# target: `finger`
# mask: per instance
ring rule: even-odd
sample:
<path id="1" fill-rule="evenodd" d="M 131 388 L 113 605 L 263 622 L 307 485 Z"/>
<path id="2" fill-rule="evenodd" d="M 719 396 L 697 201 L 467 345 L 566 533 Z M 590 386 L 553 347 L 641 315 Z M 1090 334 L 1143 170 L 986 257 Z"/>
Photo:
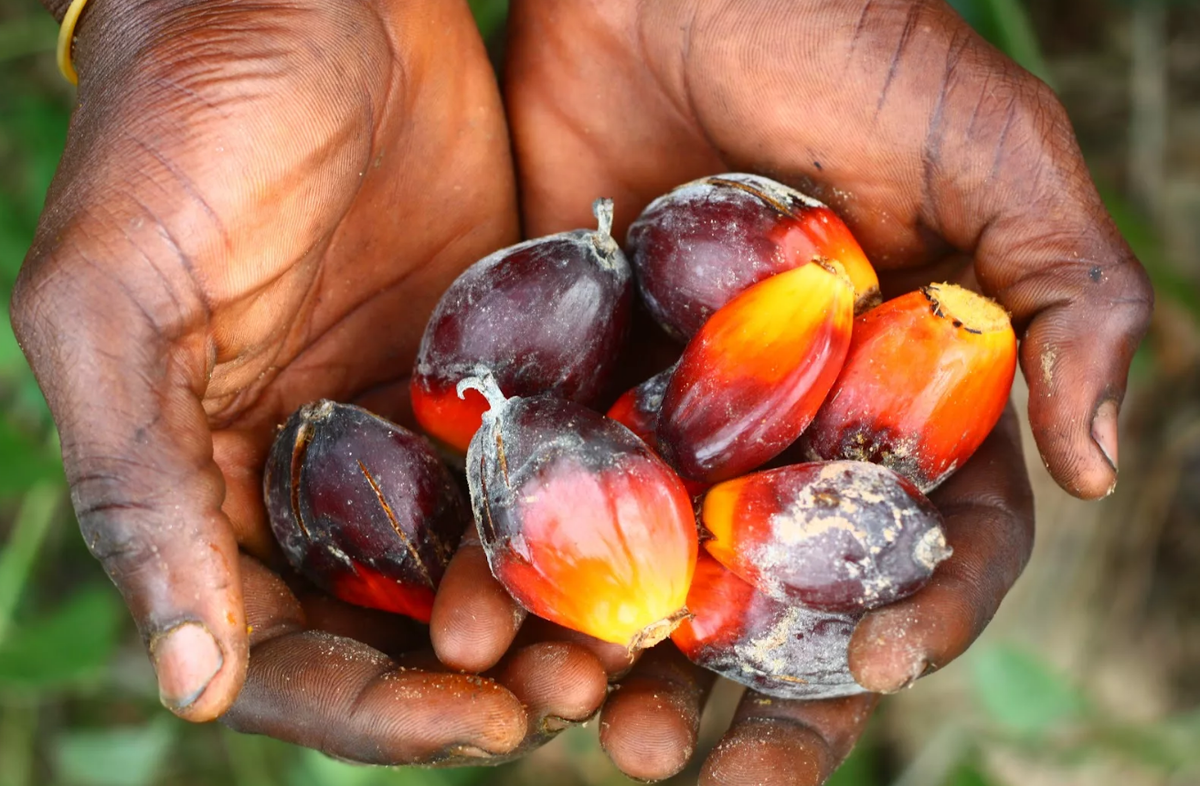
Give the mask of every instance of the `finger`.
<path id="1" fill-rule="evenodd" d="M 902 689 L 924 674 L 942 667 L 963 653 L 985 628 L 1027 562 L 1033 546 L 1034 524 L 1032 496 L 1020 448 L 1020 437 L 1014 413 L 1010 406 L 995 430 L 973 458 L 930 497 L 944 514 L 946 538 L 954 554 L 937 568 L 929 584 L 915 595 L 869 614 L 857 625 L 849 647 L 849 664 L 856 681 L 868 690 L 886 693 Z"/>
<path id="2" fill-rule="evenodd" d="M 607 675 L 600 663 L 585 648 L 564 642 L 542 642 L 513 650 L 489 676 L 512 692 L 525 706 L 529 723 L 526 747 L 536 747 L 570 726 L 585 722 L 599 710 L 607 694 Z"/>
<path id="3" fill-rule="evenodd" d="M 206 371 L 203 346 L 184 338 L 202 317 L 203 307 L 192 286 L 169 275 L 141 279 L 136 287 L 91 263 L 91 254 L 143 254 L 120 244 L 98 248 L 85 227 L 71 225 L 52 235 L 41 235 L 22 271 L 13 295 L 13 326 L 49 404 L 61 437 L 63 462 L 84 541 L 124 596 L 155 664 L 162 703 L 180 716 L 193 721 L 211 720 L 227 708 L 241 684 L 246 666 L 247 646 L 235 540 L 228 520 L 221 510 L 225 483 L 212 457 L 212 439 L 199 395 Z"/>
<path id="4" fill-rule="evenodd" d="M 754 691 L 747 691 L 739 705 L 729 729 L 705 762 L 699 784 L 710 786 L 754 783 L 760 786 L 817 786 L 824 783 L 850 752 L 863 731 L 878 698 L 872 694 L 820 701 L 805 701 L 772 699 Z"/>
<path id="5" fill-rule="evenodd" d="M 535 616 L 529 615 L 514 640 L 514 646 L 521 646 L 532 643 L 543 642 L 564 642 L 582 648 L 600 663 L 610 681 L 621 678 L 637 662 L 641 652 L 630 652 L 626 646 L 602 641 L 586 634 L 566 628 Z"/>
<path id="6" fill-rule="evenodd" d="M 526 616 L 525 612 L 492 575 L 476 532 L 472 530 L 467 533 L 447 567 L 435 598 L 430 621 L 430 635 L 433 647 L 439 659 L 451 669 L 478 673 L 494 667 L 508 649 Z"/>
<path id="7" fill-rule="evenodd" d="M 1105 209 L 1088 174 L 1061 104 L 1048 88 L 1029 79 L 1009 101 L 1005 116 L 995 118 L 996 150 L 993 167 L 998 181 L 987 197 L 963 203 L 962 212 L 947 207 L 942 222 L 951 238 L 969 230 L 976 238 L 976 273 L 985 292 L 997 298 L 1012 313 L 1016 326 L 1024 327 L 1020 357 L 1022 369 L 1030 389 L 1029 418 L 1039 450 L 1052 476 L 1067 491 L 1086 500 L 1105 496 L 1113 490 L 1117 479 L 1118 457 L 1117 417 L 1133 355 L 1148 327 L 1154 296 L 1148 278 Z M 971 177 L 958 176 L 946 185 L 946 202 L 982 184 Z M 976 146 L 959 153 L 963 162 L 982 151 Z"/>
<path id="8" fill-rule="evenodd" d="M 616 685 L 601 714 L 599 736 L 600 744 L 617 767 L 629 777 L 646 781 L 662 780 L 679 773 L 691 759 L 695 751 L 703 706 L 716 676 L 689 663 L 678 650 L 668 643 L 654 648 L 644 654 L 632 671 Z"/>
<path id="9" fill-rule="evenodd" d="M 428 637 L 424 626 L 414 620 L 404 616 L 352 605 L 339 600 L 311 587 L 295 593 L 304 610 L 308 628 L 319 630 L 361 642 L 398 661 L 414 649 L 428 649 Z M 406 666 L 415 664 L 404 662 Z"/>
<path id="10" fill-rule="evenodd" d="M 213 433 L 213 458 L 226 482 L 225 496 L 222 509 L 233 527 L 234 536 L 242 550 L 269 564 L 284 563 L 282 552 L 271 534 L 263 497 L 263 471 L 274 435 L 273 430 L 268 427 L 256 429 L 224 429 Z"/>
<path id="11" fill-rule="evenodd" d="M 267 735 L 351 761 L 372 764 L 442 763 L 504 755 L 518 746 L 526 734 L 527 717 L 517 697 L 493 681 L 473 676 L 406 669 L 366 644 L 325 632 L 304 629 L 304 613 L 283 582 L 264 568 L 245 557 L 243 572 L 253 646 L 245 687 L 222 721 L 237 731 Z"/>

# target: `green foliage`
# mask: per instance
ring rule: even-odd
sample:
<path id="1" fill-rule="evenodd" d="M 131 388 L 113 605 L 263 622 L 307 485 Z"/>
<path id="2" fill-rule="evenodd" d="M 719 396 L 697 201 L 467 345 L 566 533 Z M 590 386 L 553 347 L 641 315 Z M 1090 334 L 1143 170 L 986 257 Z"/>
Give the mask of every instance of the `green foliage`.
<path id="1" fill-rule="evenodd" d="M 61 459 L 44 444 L 44 440 L 37 439 L 0 418 L 0 499 L 11 498 L 28 490 L 37 484 L 48 481 L 60 481 L 62 477 Z M 0 349 L 4 343 L 0 341 Z"/>
<path id="2" fill-rule="evenodd" d="M 1027 70 L 1048 83 L 1052 83 L 1051 76 L 1042 54 L 1041 47 L 1024 6 L 1020 0 L 950 0 L 950 4 L 968 21 L 977 32 Z"/>
<path id="3" fill-rule="evenodd" d="M 469 4 L 483 39 L 490 39 L 492 35 L 498 32 L 503 25 L 507 17 L 509 4 L 508 0 L 469 0 Z"/>
<path id="4" fill-rule="evenodd" d="M 59 608 L 40 610 L 36 618 L 14 628 L 13 634 L 0 647 L 0 688 L 48 691 L 94 681 L 102 674 L 113 658 L 126 614 L 119 597 L 108 585 L 88 585 L 78 589 Z"/>
<path id="5" fill-rule="evenodd" d="M 972 684 L 981 706 L 1000 727 L 1020 735 L 1042 735 L 1065 722 L 1081 720 L 1088 711 L 1088 702 L 1069 682 L 1034 655 L 1010 645 L 993 645 L 981 648 L 970 657 Z"/>
<path id="6" fill-rule="evenodd" d="M 878 782 L 875 774 L 877 767 L 875 748 L 871 745 L 869 739 L 863 739 L 854 749 L 849 756 L 827 782 L 825 786 L 872 786 Z"/>
<path id="7" fill-rule="evenodd" d="M 164 715 L 147 725 L 138 727 L 67 732 L 58 738 L 55 753 L 55 765 L 63 786 L 148 786 L 155 783 L 175 740 L 178 723 Z"/>
<path id="8" fill-rule="evenodd" d="M 367 767 L 341 763 L 314 751 L 305 750 L 297 757 L 295 773 L 288 783 L 297 786 L 470 786 L 485 783 L 487 776 L 495 770 L 478 768 L 440 770 L 409 767 L 403 768 Z"/>
<path id="9" fill-rule="evenodd" d="M 962 762 L 953 772 L 947 780 L 945 786 L 997 786 L 996 782 L 992 780 L 971 757 Z"/>

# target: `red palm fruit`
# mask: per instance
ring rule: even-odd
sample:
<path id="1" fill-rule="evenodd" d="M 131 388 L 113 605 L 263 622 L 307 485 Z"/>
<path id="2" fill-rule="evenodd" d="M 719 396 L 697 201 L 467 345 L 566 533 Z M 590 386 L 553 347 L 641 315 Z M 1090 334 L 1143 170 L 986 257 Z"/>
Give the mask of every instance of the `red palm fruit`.
<path id="1" fill-rule="evenodd" d="M 841 264 L 855 287 L 856 311 L 864 311 L 880 302 L 877 275 L 846 225 L 825 205 L 775 181 L 756 175 L 732 173 L 700 179 L 681 186 L 652 202 L 629 229 L 627 247 L 643 298 L 652 314 L 668 333 L 684 342 L 694 335 L 713 313 L 750 286 L 770 276 L 813 261 L 835 260 Z"/>
<path id="2" fill-rule="evenodd" d="M 660 409 L 674 366 L 662 371 L 621 395 L 607 412 L 607 417 L 622 423 L 652 448 L 657 444 L 655 434 Z"/>
<path id="3" fill-rule="evenodd" d="M 488 403 L 475 390 L 460 399 L 454 387 L 462 377 L 490 370 L 506 394 L 522 396 L 545 392 L 590 405 L 603 393 L 627 335 L 632 311 L 633 287 L 630 266 L 611 234 L 612 200 L 596 200 L 599 231 L 578 230 L 535 239 L 499 251 L 479 261 L 463 272 L 443 295 L 425 329 L 409 387 L 416 419 L 425 431 L 455 452 L 464 453 Z"/>
<path id="4" fill-rule="evenodd" d="M 656 434 L 659 412 L 666 389 L 674 369 L 674 365 L 626 392 L 614 402 L 607 413 L 608 417 L 626 426 L 648 445 L 657 452 L 658 448 Z M 690 496 L 695 497 L 706 491 L 710 484 L 684 478 L 680 478 Z"/>
<path id="5" fill-rule="evenodd" d="M 687 345 L 666 389 L 656 435 L 661 454 L 685 477 L 710 483 L 739 475 L 765 463 L 792 443 L 808 426 L 838 374 L 850 343 L 854 291 L 837 262 L 806 264 L 753 285 L 716 312 Z"/>
<path id="6" fill-rule="evenodd" d="M 693 663 L 767 695 L 784 699 L 822 699 L 864 693 L 849 672 L 847 648 L 860 614 L 842 614 L 818 611 L 782 602 L 761 593 L 706 554 L 699 555 L 687 603 L 691 616 L 672 633 L 673 642 Z"/>
<path id="7" fill-rule="evenodd" d="M 880 463 L 908 477 L 925 493 L 936 487 L 975 452 L 999 420 L 1009 396 L 1017 363 L 1017 342 L 1007 313 L 991 300 L 955 285 L 943 284 L 925 287 L 885 303 L 856 319 L 851 347 L 841 372 L 823 406 L 799 444 L 808 459 L 853 459 Z"/>
<path id="8" fill-rule="evenodd" d="M 686 614 L 685 602 L 699 546 L 692 504 L 678 477 L 635 435 L 617 423 L 578 404 L 547 395 L 505 398 L 490 377 L 465 379 L 461 387 L 482 391 L 490 405 L 467 453 L 467 478 L 480 535 L 493 575 L 526 610 L 558 624 L 636 650 L 664 639 Z"/>
<path id="9" fill-rule="evenodd" d="M 430 444 L 422 437 L 354 406 L 323 400 L 299 408 L 282 427 L 272 447 L 264 472 L 264 494 L 272 530 L 291 566 L 322 589 L 349 603 L 407 615 L 424 623 L 429 620 L 434 594 L 448 561 L 471 518 L 460 490 Z"/>
<path id="10" fill-rule="evenodd" d="M 747 475 L 712 487 L 702 502 L 700 522 L 710 537 L 703 543 L 707 552 L 736 574 L 770 596 L 829 611 L 871 610 L 911 595 L 927 583 L 937 565 L 949 556 L 939 512 L 908 480 L 886 468 L 865 462 L 844 461 L 794 465 Z"/>

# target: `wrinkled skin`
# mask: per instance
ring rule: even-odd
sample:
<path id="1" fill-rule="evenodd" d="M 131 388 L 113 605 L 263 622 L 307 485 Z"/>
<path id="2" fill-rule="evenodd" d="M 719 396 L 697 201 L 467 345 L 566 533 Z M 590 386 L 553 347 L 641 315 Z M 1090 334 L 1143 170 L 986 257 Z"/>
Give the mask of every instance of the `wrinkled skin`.
<path id="1" fill-rule="evenodd" d="M 430 626 L 433 649 L 450 668 L 486 671 L 493 681 L 438 673 L 423 632 L 383 625 L 279 579 L 259 500 L 259 466 L 274 425 L 299 403 L 321 396 L 351 400 L 403 420 L 402 389 L 426 315 L 458 269 L 517 237 L 512 165 L 498 95 L 464 4 L 454 0 L 261 3 L 93 0 L 82 19 L 75 51 L 82 101 L 36 238 L 14 296 L 13 323 L 53 410 L 84 538 L 123 592 L 155 660 L 164 703 L 189 720 L 213 719 L 367 762 L 498 760 L 530 749 L 599 706 L 607 678 L 627 672 L 601 714 L 601 743 L 625 773 L 650 780 L 680 770 L 690 757 L 711 678 L 660 647 L 632 666 L 621 653 L 523 617 L 488 575 L 480 547 L 468 539 L 448 568 Z M 1102 497 L 1116 482 L 1116 416 L 1131 355 L 1146 326 L 1152 298 L 1144 275 L 1100 205 L 1061 107 L 1049 91 L 981 41 L 940 0 L 785 3 L 777 0 L 514 0 L 505 90 L 526 236 L 589 225 L 595 195 L 615 197 L 620 232 L 652 197 L 689 178 L 731 170 L 754 170 L 810 191 L 843 213 L 893 292 L 961 274 L 1009 307 L 1019 327 L 1037 445 L 1056 480 L 1080 498 Z M 1027 561 L 1033 540 L 1032 503 L 1011 413 L 973 460 L 934 494 L 955 552 L 923 591 L 860 622 L 849 654 L 856 679 L 873 691 L 892 692 L 959 656 L 980 632 Z M 749 692 L 721 743 L 704 764 L 702 783 L 818 784 L 842 760 L 863 728 L 875 698 L 767 703 Z"/>
<path id="2" fill-rule="evenodd" d="M 352 3 L 328 0 L 273 3 L 96 0 L 84 12 L 75 51 L 81 86 L 65 154 L 14 296 L 13 323 L 61 431 L 65 466 L 84 539 L 125 596 L 155 662 L 163 704 L 190 721 L 222 717 L 232 726 L 319 748 L 340 757 L 379 763 L 443 761 L 511 754 L 539 734 L 546 717 L 577 722 L 596 712 L 608 679 L 599 661 L 582 646 L 535 642 L 511 653 L 487 682 L 468 676 L 397 670 L 398 658 L 430 651 L 427 632 L 358 612 L 314 613 L 312 593 L 295 583 L 303 604 L 263 565 L 282 566 L 264 519 L 260 470 L 275 429 L 297 405 L 322 397 L 357 401 L 393 419 L 406 420 L 406 380 L 426 318 L 444 287 L 470 262 L 518 238 L 516 199 L 506 128 L 495 79 L 465 2 Z"/>

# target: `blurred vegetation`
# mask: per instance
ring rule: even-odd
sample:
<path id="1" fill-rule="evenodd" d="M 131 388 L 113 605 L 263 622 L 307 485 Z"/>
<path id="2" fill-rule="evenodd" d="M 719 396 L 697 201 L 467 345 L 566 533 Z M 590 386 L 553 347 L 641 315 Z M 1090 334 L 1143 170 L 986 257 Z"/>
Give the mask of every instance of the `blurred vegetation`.
<path id="1" fill-rule="evenodd" d="M 194 727 L 177 720 L 158 705 L 152 672 L 117 593 L 85 550 L 73 526 L 49 416 L 7 324 L 8 293 L 32 238 L 42 201 L 63 146 L 74 93 L 59 78 L 52 59 L 57 27 L 34 0 L 0 0 L 0 311 L 0 544 L 0 786 L 149 786 L 153 784 L 236 784 L 240 786 L 464 786 L 487 783 L 615 784 L 628 782 L 607 765 L 590 729 L 573 730 L 526 762 L 493 769 L 445 771 L 356 768 L 273 740 L 235 735 L 217 725 Z M 1047 760 L 1069 767 L 1102 756 L 1152 775 L 1200 780 L 1200 711 L 1146 720 L 1121 717 L 1072 676 L 1052 667 L 1042 654 L 1008 641 L 987 639 L 962 660 L 974 710 L 940 728 L 915 755 L 906 757 L 889 746 L 877 722 L 831 783 L 835 786 L 1001 786 L 984 751 L 1006 750 L 1026 760 Z M 1098 175 L 1105 197 L 1125 234 L 1151 272 L 1159 292 L 1194 318 L 1200 314 L 1194 270 L 1171 265 L 1158 227 L 1145 206 L 1130 197 L 1128 185 Z M 1048 82 L 1056 80 L 1020 0 L 953 0 L 953 5 L 989 40 Z M 488 36 L 502 30 L 507 0 L 469 0 L 482 29 Z M 1153 360 L 1143 358 L 1142 373 L 1153 372 Z M 885 702 L 881 719 L 893 711 Z"/>

